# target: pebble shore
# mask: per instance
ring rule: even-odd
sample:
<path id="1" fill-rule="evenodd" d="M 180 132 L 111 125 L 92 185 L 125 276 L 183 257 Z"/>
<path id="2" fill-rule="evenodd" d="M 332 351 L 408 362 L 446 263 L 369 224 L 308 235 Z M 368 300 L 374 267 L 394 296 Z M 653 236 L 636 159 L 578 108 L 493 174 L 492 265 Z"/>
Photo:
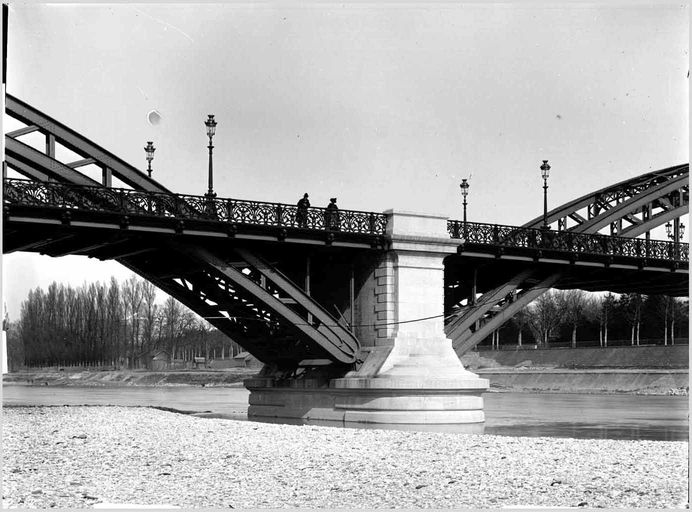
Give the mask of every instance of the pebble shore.
<path id="1" fill-rule="evenodd" d="M 3 508 L 89 508 L 99 503 L 175 505 L 184 508 L 497 508 L 519 506 L 634 508 L 685 508 L 688 501 L 688 442 L 596 440 L 349 429 L 328 427 L 270 424 L 189 416 L 148 408 L 102 407 L 6 407 L 2 408 Z"/>

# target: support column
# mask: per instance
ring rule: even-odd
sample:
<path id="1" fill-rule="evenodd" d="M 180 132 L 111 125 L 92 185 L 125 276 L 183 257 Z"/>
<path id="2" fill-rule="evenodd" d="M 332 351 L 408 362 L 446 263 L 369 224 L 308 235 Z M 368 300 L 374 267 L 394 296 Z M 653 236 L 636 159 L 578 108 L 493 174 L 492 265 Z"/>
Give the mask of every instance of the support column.
<path id="1" fill-rule="evenodd" d="M 420 424 L 473 424 L 481 426 L 484 419 L 482 393 L 488 389 L 488 381 L 466 370 L 453 349 L 452 341 L 444 335 L 444 257 L 456 252 L 456 242 L 449 239 L 445 217 L 388 211 L 388 236 L 391 247 L 371 273 L 372 297 L 359 297 L 361 311 L 371 307 L 370 318 L 360 318 L 374 325 L 373 339 L 361 340 L 361 365 L 340 377 L 329 379 L 327 386 L 309 378 L 279 385 L 266 378 L 246 380 L 245 384 L 251 392 L 248 417 L 301 418 L 305 420 L 334 420 L 342 422 Z"/>

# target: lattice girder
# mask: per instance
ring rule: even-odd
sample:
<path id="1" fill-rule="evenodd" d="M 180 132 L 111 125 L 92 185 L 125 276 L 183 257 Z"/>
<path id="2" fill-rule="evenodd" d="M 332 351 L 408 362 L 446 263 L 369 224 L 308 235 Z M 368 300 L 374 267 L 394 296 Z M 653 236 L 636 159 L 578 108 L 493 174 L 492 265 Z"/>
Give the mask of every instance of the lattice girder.
<path id="1" fill-rule="evenodd" d="M 616 227 L 624 220 L 632 225 L 643 222 L 656 213 L 689 203 L 689 164 L 683 164 L 658 171 L 646 173 L 638 177 L 626 180 L 581 197 L 549 211 L 547 215 L 548 224 L 556 224 L 558 230 L 569 230 L 607 214 L 612 217 L 610 210 L 618 208 L 619 216 L 611 220 L 617 222 Z M 527 223 L 524 227 L 539 227 L 544 223 L 541 215 Z M 637 207 L 630 199 L 649 197 L 648 201 L 640 202 Z M 609 224 L 609 222 L 596 221 L 602 227 Z M 622 235 L 627 226 L 616 233 Z M 629 206 L 623 207 L 623 202 Z M 672 187 L 665 186 L 672 183 Z"/>
<path id="2" fill-rule="evenodd" d="M 36 161 L 41 153 L 33 149 L 36 153 L 26 152 L 27 145 L 17 140 L 26 134 L 38 131 L 45 136 L 46 141 L 44 157 L 51 159 L 47 166 L 60 166 L 57 179 L 78 183 L 82 179 L 94 180 L 76 170 L 84 163 L 93 163 L 102 170 L 102 185 L 110 186 L 111 176 L 114 176 L 135 190 L 158 192 L 171 192 L 139 170 L 65 125 L 15 97 L 6 93 L 6 113 L 11 117 L 25 124 L 26 128 L 5 134 L 7 161 L 9 166 L 26 175 L 27 168 L 15 167 L 16 161 Z M 62 145 L 82 158 L 81 162 L 58 162 L 56 159 L 55 143 Z M 38 175 L 31 179 L 41 179 Z"/>
<path id="3" fill-rule="evenodd" d="M 610 226 L 610 235 L 621 235 L 624 230 L 622 223 L 624 221 L 629 222 L 631 227 L 635 227 L 645 222 L 644 216 L 653 221 L 652 226 L 660 225 L 661 214 L 677 209 L 681 215 L 687 212 L 688 204 L 688 175 L 682 175 L 661 183 L 653 185 L 649 188 L 615 203 L 608 203 L 608 208 L 604 208 L 584 222 L 567 229 L 582 233 L 597 233 L 600 229 Z M 662 208 L 656 212 L 657 207 L 664 204 L 671 204 Z M 662 202 L 660 198 L 670 198 L 668 202 Z M 630 229 L 630 233 L 635 231 Z M 680 204 L 676 204 L 679 200 Z"/>

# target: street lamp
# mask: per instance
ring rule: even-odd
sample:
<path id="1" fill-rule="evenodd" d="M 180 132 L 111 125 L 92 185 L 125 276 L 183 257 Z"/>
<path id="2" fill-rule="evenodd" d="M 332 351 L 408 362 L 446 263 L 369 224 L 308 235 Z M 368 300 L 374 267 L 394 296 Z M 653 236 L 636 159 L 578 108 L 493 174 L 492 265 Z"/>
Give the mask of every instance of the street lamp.
<path id="1" fill-rule="evenodd" d="M 668 238 L 675 242 L 679 242 L 683 235 L 685 230 L 685 226 L 679 219 L 675 219 L 673 225 L 669 220 L 665 225 L 666 231 Z"/>
<path id="2" fill-rule="evenodd" d="M 544 181 L 544 187 L 543 185 L 544 193 L 544 207 L 543 224 L 542 228 L 548 230 L 549 226 L 547 222 L 547 188 L 548 190 L 547 180 L 549 176 L 549 172 L 551 168 L 547 160 L 543 160 L 543 163 L 540 168 L 542 172 L 542 176 Z"/>
<path id="3" fill-rule="evenodd" d="M 213 191 L 213 175 L 212 152 L 214 146 L 212 144 L 212 139 L 215 133 L 215 129 L 217 124 L 214 119 L 214 115 L 208 115 L 208 118 L 205 122 L 207 130 L 207 134 L 209 138 L 209 143 L 208 147 L 209 151 L 208 184 L 208 191 L 205 195 L 209 200 L 213 199 L 217 196 Z"/>
<path id="4" fill-rule="evenodd" d="M 467 179 L 462 179 L 462 183 L 460 185 L 461 193 L 463 197 L 463 221 L 465 226 L 467 219 L 467 202 L 466 200 L 470 186 Z"/>
<path id="5" fill-rule="evenodd" d="M 146 154 L 146 159 L 148 163 L 148 169 L 147 167 L 148 176 L 151 177 L 152 170 L 151 165 L 152 160 L 153 162 L 154 156 L 155 148 L 152 141 L 147 141 L 147 145 L 144 149 Z"/>

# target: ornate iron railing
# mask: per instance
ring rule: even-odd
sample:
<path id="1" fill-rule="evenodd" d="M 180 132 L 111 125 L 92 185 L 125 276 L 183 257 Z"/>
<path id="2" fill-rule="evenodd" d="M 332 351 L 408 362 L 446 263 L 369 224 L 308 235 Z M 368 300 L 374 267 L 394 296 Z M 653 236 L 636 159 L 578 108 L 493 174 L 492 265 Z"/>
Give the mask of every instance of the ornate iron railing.
<path id="1" fill-rule="evenodd" d="M 118 188 L 94 187 L 52 182 L 40 182 L 18 179 L 4 179 L 4 204 L 68 209 L 79 209 L 97 212 L 116 213 L 130 216 L 139 215 L 186 220 L 190 219 L 224 223 L 297 228 L 381 236 L 385 234 L 387 219 L 385 214 L 351 210 L 330 211 L 325 208 L 313 207 L 300 211 L 296 205 L 224 198 L 210 198 L 202 196 L 160 193 Z"/>
<path id="2" fill-rule="evenodd" d="M 586 234 L 567 231 L 557 231 L 511 226 L 476 223 L 452 220 L 448 222 L 448 231 L 451 238 L 463 239 L 465 243 L 487 245 L 498 247 L 535 249 L 583 254 L 611 256 L 619 256 L 657 260 L 669 260 L 683 262 L 689 262 L 689 244 L 666 241 L 619 237 L 597 234 Z"/>

